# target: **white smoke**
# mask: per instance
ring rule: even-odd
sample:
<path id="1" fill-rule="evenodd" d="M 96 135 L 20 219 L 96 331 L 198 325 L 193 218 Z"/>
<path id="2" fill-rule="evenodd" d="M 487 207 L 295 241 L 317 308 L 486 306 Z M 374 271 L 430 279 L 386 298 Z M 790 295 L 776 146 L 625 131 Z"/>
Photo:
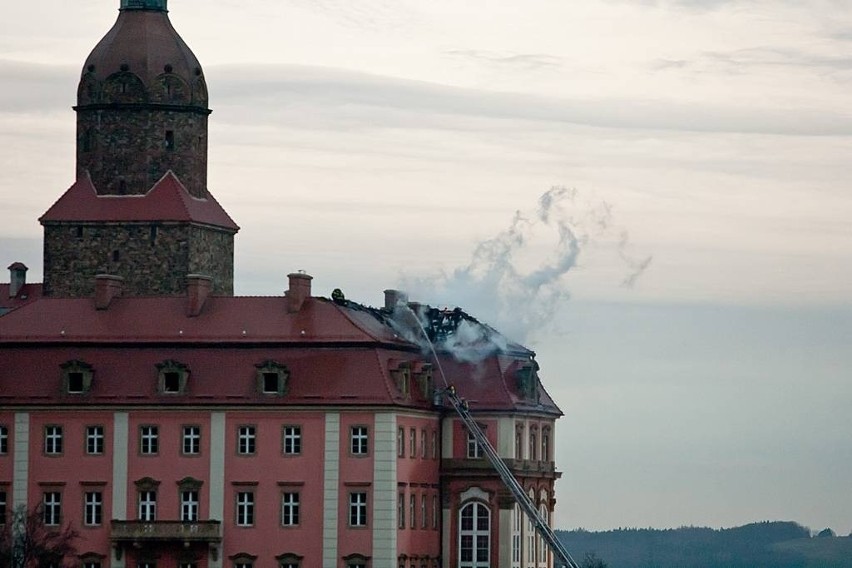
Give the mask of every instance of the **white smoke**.
<path id="1" fill-rule="evenodd" d="M 578 265 L 579 258 L 589 249 L 609 246 L 614 248 L 627 273 L 620 284 L 631 288 L 651 263 L 652 257 L 636 258 L 630 254 L 628 233 L 614 224 L 611 205 L 604 201 L 591 201 L 583 198 L 577 190 L 556 186 L 541 194 L 534 210 L 515 213 L 509 226 L 492 237 L 477 244 L 467 264 L 431 277 L 402 276 L 401 287 L 419 302 L 440 306 L 460 306 L 468 313 L 495 328 L 512 340 L 526 343 L 532 341 L 536 333 L 545 331 L 563 302 L 569 298 L 569 275 Z M 494 341 L 495 335 L 480 331 L 481 335 L 471 336 L 472 330 L 463 330 L 442 347 L 453 350 L 461 360 L 473 360 L 482 350 L 482 341 Z"/>

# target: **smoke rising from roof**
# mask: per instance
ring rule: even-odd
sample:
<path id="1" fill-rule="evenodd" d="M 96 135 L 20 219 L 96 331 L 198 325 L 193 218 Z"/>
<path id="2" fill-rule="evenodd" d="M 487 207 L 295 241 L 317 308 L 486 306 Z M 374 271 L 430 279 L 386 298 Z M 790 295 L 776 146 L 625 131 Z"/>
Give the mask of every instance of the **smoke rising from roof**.
<path id="1" fill-rule="evenodd" d="M 590 251 L 614 248 L 618 261 L 626 271 L 621 284 L 632 287 L 651 263 L 652 257 L 636 258 L 629 251 L 629 235 L 613 221 L 612 207 L 607 202 L 586 199 L 578 190 L 555 185 L 539 197 L 535 208 L 529 211 L 516 211 L 509 225 L 494 236 L 477 244 L 468 263 L 435 276 L 423 277 L 403 275 L 402 287 L 409 291 L 411 298 L 434 305 L 460 306 L 512 340 L 527 343 L 533 343 L 536 335 L 546 330 L 562 303 L 570 297 L 568 274 L 583 266 L 578 263 L 581 256 L 588 262 L 594 262 Z M 455 353 L 463 350 L 466 333 L 454 336 L 451 350 Z M 475 338 L 480 343 L 492 333 Z"/>

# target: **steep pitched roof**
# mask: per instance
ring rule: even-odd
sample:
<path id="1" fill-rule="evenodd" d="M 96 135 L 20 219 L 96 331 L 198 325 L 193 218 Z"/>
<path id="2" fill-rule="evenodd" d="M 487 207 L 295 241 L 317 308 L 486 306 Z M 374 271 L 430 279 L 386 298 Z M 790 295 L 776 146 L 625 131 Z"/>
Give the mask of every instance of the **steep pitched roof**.
<path id="1" fill-rule="evenodd" d="M 39 220 L 43 224 L 54 222 L 192 222 L 220 227 L 237 232 L 240 229 L 209 192 L 206 199 L 192 197 L 175 175 L 170 170 L 145 195 L 111 196 L 98 196 L 89 176 L 81 176 L 48 210 Z"/>

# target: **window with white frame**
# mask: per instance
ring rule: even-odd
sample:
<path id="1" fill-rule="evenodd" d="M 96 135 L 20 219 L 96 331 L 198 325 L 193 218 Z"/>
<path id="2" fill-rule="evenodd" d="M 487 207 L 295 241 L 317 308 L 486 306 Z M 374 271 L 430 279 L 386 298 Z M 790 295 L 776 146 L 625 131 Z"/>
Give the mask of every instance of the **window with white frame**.
<path id="1" fill-rule="evenodd" d="M 417 528 L 416 519 L 417 512 L 416 503 L 416 495 L 412 492 L 409 497 L 410 527 L 412 530 Z"/>
<path id="2" fill-rule="evenodd" d="M 140 451 L 141 455 L 156 455 L 158 452 L 158 427 L 153 425 L 144 425 L 140 427 Z"/>
<path id="3" fill-rule="evenodd" d="M 428 527 L 427 510 L 427 496 L 425 494 L 421 494 L 421 504 L 420 508 L 421 522 L 421 529 L 425 529 Z"/>
<path id="4" fill-rule="evenodd" d="M 431 459 L 437 459 L 438 455 L 438 443 L 437 430 L 432 430 L 431 437 Z"/>
<path id="5" fill-rule="evenodd" d="M 300 494 L 297 492 L 284 492 L 282 495 L 282 505 L 281 522 L 282 526 L 296 526 L 300 524 Z"/>
<path id="6" fill-rule="evenodd" d="M 186 489 L 181 491 L 180 497 L 181 499 L 181 522 L 197 522 L 199 517 L 199 491 L 194 489 Z"/>
<path id="7" fill-rule="evenodd" d="M 301 561 L 302 557 L 292 553 L 287 553 L 276 557 L 278 561 L 278 568 L 301 568 Z"/>
<path id="8" fill-rule="evenodd" d="M 9 433 L 8 426 L 0 424 L 0 455 L 8 454 L 9 448 Z"/>
<path id="9" fill-rule="evenodd" d="M 297 455 L 301 454 L 301 427 L 296 425 L 287 425 L 283 427 L 282 439 L 283 437 L 283 455 Z"/>
<path id="10" fill-rule="evenodd" d="M 405 529 L 405 492 L 399 492 L 398 497 L 398 508 L 397 512 L 398 524 L 398 529 Z"/>
<path id="11" fill-rule="evenodd" d="M 99 491 L 89 491 L 84 493 L 84 524 L 87 526 L 100 526 L 103 521 L 103 494 Z"/>
<path id="12" fill-rule="evenodd" d="M 425 459 L 427 456 L 427 431 L 424 427 L 422 430 L 421 428 L 420 451 L 420 455 L 421 459 Z"/>
<path id="13" fill-rule="evenodd" d="M 350 446 L 351 454 L 356 455 L 368 455 L 368 428 L 365 426 L 354 426 L 351 428 L 350 441 Z"/>
<path id="14" fill-rule="evenodd" d="M 439 511 L 438 496 L 433 494 L 432 499 L 432 530 L 438 530 L 439 515 Z"/>
<path id="15" fill-rule="evenodd" d="M 182 427 L 182 453 L 185 455 L 200 455 L 201 433 L 201 428 L 197 425 L 187 425 Z"/>
<path id="16" fill-rule="evenodd" d="M 534 461 L 537 459 L 537 435 L 535 429 L 531 429 L 529 435 L 529 460 Z"/>
<path id="17" fill-rule="evenodd" d="M 515 503 L 512 514 L 511 551 L 511 556 L 512 568 L 521 568 L 521 549 L 522 537 L 521 533 L 522 527 L 522 513 L 520 505 Z"/>
<path id="18" fill-rule="evenodd" d="M 62 426 L 56 425 L 45 425 L 44 451 L 46 455 L 61 455 L 63 451 L 63 430 Z"/>
<path id="19" fill-rule="evenodd" d="M 539 568 L 547 568 L 548 554 L 548 548 L 545 544 L 543 538 L 539 535 L 537 544 L 538 546 L 538 556 Z M 542 503 L 539 508 L 539 514 L 546 524 L 549 524 L 548 519 L 548 512 L 546 506 Z"/>
<path id="20" fill-rule="evenodd" d="M 541 461 L 546 462 L 550 461 L 550 428 L 543 428 L 541 435 Z"/>
<path id="21" fill-rule="evenodd" d="M 99 455 L 104 453 L 104 441 L 105 443 L 104 427 L 99 425 L 86 426 L 86 453 L 90 455 Z"/>
<path id="22" fill-rule="evenodd" d="M 416 445 L 416 441 L 417 433 L 416 428 L 411 427 L 409 433 L 409 457 L 412 458 L 416 457 L 417 448 Z"/>
<path id="23" fill-rule="evenodd" d="M 61 524 L 61 494 L 57 491 L 48 491 L 43 494 L 42 506 L 43 508 L 43 524 L 46 526 L 57 526 Z"/>
<path id="24" fill-rule="evenodd" d="M 237 492 L 236 497 L 236 522 L 237 526 L 245 527 L 254 526 L 254 506 L 255 504 L 253 492 Z"/>
<path id="25" fill-rule="evenodd" d="M 459 513 L 459 568 L 487 568 L 491 567 L 490 556 L 490 511 L 486 505 L 478 502 L 470 502 L 463 506 Z"/>
<path id="26" fill-rule="evenodd" d="M 155 490 L 142 490 L 138 492 L 138 520 L 145 522 L 152 522 L 156 520 L 157 512 L 157 494 Z"/>
<path id="27" fill-rule="evenodd" d="M 405 427 L 399 427 L 397 434 L 397 456 L 401 458 L 405 457 Z"/>
<path id="28" fill-rule="evenodd" d="M 536 538 L 535 525 L 533 519 L 527 515 L 527 522 L 525 527 L 526 555 L 527 568 L 535 568 L 535 558 L 536 560 L 535 549 Z M 530 490 L 529 495 L 530 500 L 534 502 L 535 498 L 533 490 Z"/>
<path id="29" fill-rule="evenodd" d="M 367 526 L 367 492 L 354 492 L 349 494 L 349 526 L 354 527 L 362 527 Z"/>
<path id="30" fill-rule="evenodd" d="M 4 525 L 6 524 L 7 510 L 7 491 L 5 487 L 0 487 L 0 526 Z"/>
<path id="31" fill-rule="evenodd" d="M 467 433 L 467 457 L 470 459 L 475 459 L 482 458 L 483 456 L 482 448 L 477 441 L 473 432 L 468 430 Z"/>
<path id="32" fill-rule="evenodd" d="M 256 451 L 256 427 L 252 425 L 244 425 L 238 427 L 237 436 L 237 452 L 241 455 L 253 455 Z"/>

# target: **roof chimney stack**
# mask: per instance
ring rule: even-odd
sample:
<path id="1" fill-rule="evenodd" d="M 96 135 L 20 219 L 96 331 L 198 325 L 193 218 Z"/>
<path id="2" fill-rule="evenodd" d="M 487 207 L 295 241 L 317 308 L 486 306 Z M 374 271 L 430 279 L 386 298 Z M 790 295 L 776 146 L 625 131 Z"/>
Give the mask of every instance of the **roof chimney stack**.
<path id="1" fill-rule="evenodd" d="M 197 274 L 189 274 L 187 277 L 187 294 L 188 298 L 187 309 L 187 315 L 194 318 L 200 314 L 212 289 L 213 279 L 208 276 Z"/>
<path id="2" fill-rule="evenodd" d="M 123 282 L 123 278 L 113 275 L 103 274 L 95 275 L 95 306 L 97 310 L 106 310 L 109 306 L 114 298 L 121 295 Z"/>
<path id="3" fill-rule="evenodd" d="M 20 262 L 15 262 L 8 267 L 10 274 L 9 297 L 12 298 L 16 297 L 21 290 L 26 284 L 26 274 L 28 267 Z"/>
<path id="4" fill-rule="evenodd" d="M 289 287 L 285 295 L 287 300 L 287 311 L 294 314 L 300 310 L 305 300 L 311 296 L 311 283 L 312 277 L 304 272 L 297 272 L 288 275 L 289 283 Z"/>
<path id="5" fill-rule="evenodd" d="M 402 291 L 393 289 L 384 290 L 385 300 L 385 309 L 392 311 L 396 308 L 399 303 L 406 304 L 408 303 L 408 297 L 406 293 Z"/>

